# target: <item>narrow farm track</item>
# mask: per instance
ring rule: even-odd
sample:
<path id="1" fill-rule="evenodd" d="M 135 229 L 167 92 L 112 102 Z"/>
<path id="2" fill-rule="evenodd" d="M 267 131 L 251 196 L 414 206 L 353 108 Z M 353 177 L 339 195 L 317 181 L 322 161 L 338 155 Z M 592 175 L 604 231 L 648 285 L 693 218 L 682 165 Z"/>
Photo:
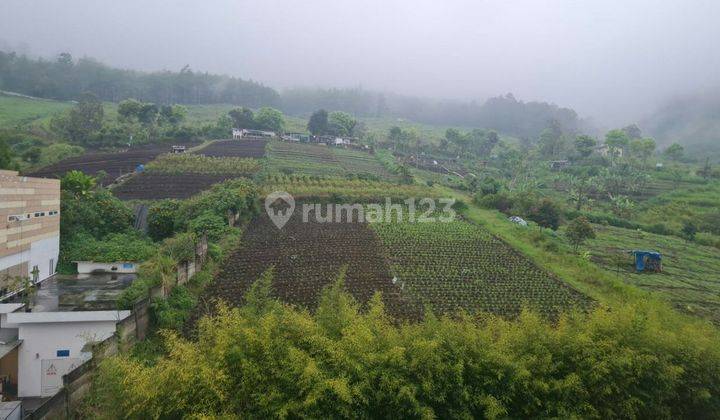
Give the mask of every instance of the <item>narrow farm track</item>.
<path id="1" fill-rule="evenodd" d="M 246 292 L 265 270 L 274 265 L 276 270 L 273 285 L 274 294 L 283 301 L 311 309 L 317 306 L 322 289 L 335 281 L 341 268 L 347 264 L 346 288 L 360 304 L 366 303 L 376 291 L 381 292 L 388 312 L 398 319 L 419 319 L 423 309 L 414 301 L 407 298 L 398 285 L 393 284 L 389 268 L 381 252 L 382 248 L 376 234 L 363 223 L 302 223 L 300 212 L 296 210 L 290 221 L 279 231 L 264 212 L 249 224 L 238 249 L 230 255 L 219 276 L 206 292 L 200 307 L 209 307 L 214 300 L 221 299 L 232 305 L 240 305 Z"/>

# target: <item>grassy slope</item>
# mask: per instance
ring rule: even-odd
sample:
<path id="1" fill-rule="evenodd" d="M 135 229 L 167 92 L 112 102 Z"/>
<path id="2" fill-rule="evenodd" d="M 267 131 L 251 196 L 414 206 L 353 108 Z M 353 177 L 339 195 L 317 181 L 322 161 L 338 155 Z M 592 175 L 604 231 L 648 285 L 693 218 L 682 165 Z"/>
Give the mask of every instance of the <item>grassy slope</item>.
<path id="1" fill-rule="evenodd" d="M 60 102 L 56 101 L 9 96 L 0 94 L 0 128 L 12 128 L 21 125 L 42 125 L 48 123 L 52 115 L 67 109 L 73 105 L 68 102 Z"/>
<path id="2" fill-rule="evenodd" d="M 665 236 L 608 226 L 595 226 L 597 238 L 588 242 L 587 247 L 592 252 L 593 260 L 610 273 L 622 281 L 659 294 L 684 311 L 711 318 L 715 323 L 720 323 L 720 261 L 718 249 L 694 244 L 678 237 Z M 636 274 L 631 265 L 632 259 L 624 253 L 633 249 L 648 249 L 660 251 L 663 256 L 663 274 Z M 613 255 L 626 255 L 627 264 L 619 269 L 613 260 Z"/>
<path id="3" fill-rule="evenodd" d="M 483 226 L 545 269 L 552 272 L 582 292 L 604 304 L 611 306 L 639 300 L 647 301 L 662 307 L 664 302 L 669 302 L 686 312 L 720 322 L 720 300 L 717 295 L 719 289 L 715 281 L 720 273 L 720 264 L 716 249 L 689 243 L 678 238 L 643 233 L 643 238 L 636 238 L 637 232 L 627 229 L 599 227 L 598 238 L 586 244 L 592 253 L 604 253 L 606 249 L 614 247 L 619 249 L 652 248 L 653 244 L 666 255 L 665 267 L 667 271 L 662 275 L 638 275 L 627 273 L 619 277 L 606 258 L 593 258 L 589 261 L 580 256 L 565 252 L 551 252 L 544 247 L 545 243 L 535 240 L 536 228 L 520 227 L 508 221 L 506 216 L 498 211 L 483 209 L 471 204 L 462 213 L 467 220 Z M 469 203 L 470 197 L 437 185 L 448 195 Z M 688 322 L 695 322 L 697 318 L 688 318 Z M 677 317 L 687 318 L 678 312 Z M 631 261 L 628 257 L 628 266 Z"/>

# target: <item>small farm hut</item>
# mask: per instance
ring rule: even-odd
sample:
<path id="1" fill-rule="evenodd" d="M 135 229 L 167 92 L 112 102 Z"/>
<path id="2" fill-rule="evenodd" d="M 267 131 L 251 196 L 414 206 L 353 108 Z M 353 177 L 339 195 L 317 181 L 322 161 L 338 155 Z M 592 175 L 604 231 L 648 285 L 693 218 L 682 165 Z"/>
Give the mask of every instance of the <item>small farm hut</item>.
<path id="1" fill-rule="evenodd" d="M 630 252 L 635 257 L 635 266 L 637 272 L 649 271 L 654 272 L 662 272 L 662 257 L 660 253 L 655 251 L 634 250 Z"/>

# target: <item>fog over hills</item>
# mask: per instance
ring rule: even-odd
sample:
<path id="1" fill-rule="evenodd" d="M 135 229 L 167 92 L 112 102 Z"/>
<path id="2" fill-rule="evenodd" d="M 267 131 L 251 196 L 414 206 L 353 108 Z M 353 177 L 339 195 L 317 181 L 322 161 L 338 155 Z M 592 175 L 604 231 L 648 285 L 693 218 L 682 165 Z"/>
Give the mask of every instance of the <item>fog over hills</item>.
<path id="1" fill-rule="evenodd" d="M 711 0 L 625 1 L 582 2 L 555 0 L 549 2 L 492 0 L 480 2 L 465 0 L 442 2 L 419 0 L 344 2 L 321 1 L 303 2 L 276 1 L 260 2 L 217 0 L 206 2 L 179 0 L 110 2 L 85 0 L 51 1 L 4 0 L 0 6 L 0 37 L 6 46 L 47 57 L 66 51 L 77 57 L 87 55 L 113 66 L 149 70 L 179 70 L 184 67 L 256 80 L 280 90 L 289 87 L 358 87 L 413 96 L 483 102 L 487 98 L 512 92 L 517 98 L 550 102 L 576 110 L 581 115 L 593 118 L 601 126 L 614 126 L 637 121 L 671 97 L 720 85 L 720 27 L 716 24 L 720 11 L 720 3 Z"/>

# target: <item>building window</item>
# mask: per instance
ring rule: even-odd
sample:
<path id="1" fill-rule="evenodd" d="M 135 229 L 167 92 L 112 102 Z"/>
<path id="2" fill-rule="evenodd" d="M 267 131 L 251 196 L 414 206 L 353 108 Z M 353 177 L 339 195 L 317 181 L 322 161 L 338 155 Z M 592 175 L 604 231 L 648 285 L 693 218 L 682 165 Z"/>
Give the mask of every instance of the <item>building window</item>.
<path id="1" fill-rule="evenodd" d="M 54 216 L 58 214 L 58 211 L 56 210 L 52 210 L 48 212 L 48 216 Z"/>

